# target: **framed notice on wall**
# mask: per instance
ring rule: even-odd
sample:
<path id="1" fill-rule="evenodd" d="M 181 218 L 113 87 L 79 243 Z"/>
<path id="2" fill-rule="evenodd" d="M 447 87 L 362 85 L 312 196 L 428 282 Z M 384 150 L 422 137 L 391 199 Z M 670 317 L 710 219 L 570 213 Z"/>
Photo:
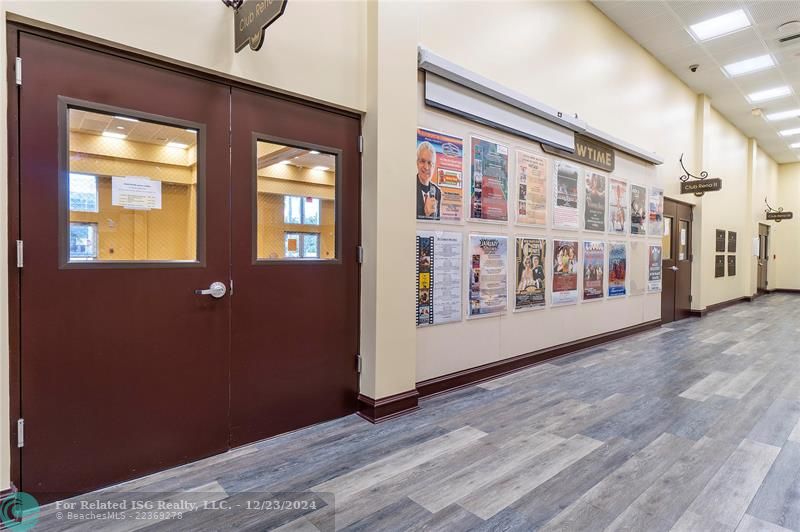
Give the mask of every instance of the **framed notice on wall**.
<path id="1" fill-rule="evenodd" d="M 494 142 L 476 137 L 471 137 L 470 209 L 469 215 L 472 220 L 493 221 L 504 222 L 508 221 L 508 214 L 509 154 L 508 147 Z"/>
<path id="2" fill-rule="evenodd" d="M 416 238 L 416 271 L 417 275 L 416 304 L 417 326 L 433 325 L 461 320 L 462 314 L 462 275 L 462 234 L 455 232 L 438 232 L 418 231 Z"/>
<path id="3" fill-rule="evenodd" d="M 736 274 L 736 255 L 729 255 L 728 257 L 727 255 L 728 276 L 735 276 Z"/>
<path id="4" fill-rule="evenodd" d="M 515 266 L 516 272 L 515 287 L 515 311 L 544 308 L 545 304 L 546 280 L 545 264 L 546 256 L 546 240 L 541 238 L 515 237 Z"/>
<path id="5" fill-rule="evenodd" d="M 576 303 L 578 299 L 578 283 L 579 245 L 578 241 L 557 240 L 553 240 L 553 253 L 552 266 L 553 275 L 551 300 L 553 305 L 572 304 Z"/>
<path id="6" fill-rule="evenodd" d="M 627 274 L 627 251 L 625 243 L 609 243 L 608 270 L 608 297 L 618 297 L 625 296 L 627 292 L 626 288 Z"/>
<path id="7" fill-rule="evenodd" d="M 498 235 L 469 235 L 469 244 L 468 264 L 469 276 L 469 305 L 468 316 L 473 317 L 504 313 L 507 308 L 507 237 Z"/>
<path id="8" fill-rule="evenodd" d="M 715 278 L 720 278 L 725 276 L 725 255 L 715 255 Z"/>
<path id="9" fill-rule="evenodd" d="M 425 129 L 419 127 L 417 134 L 416 216 L 418 220 L 457 222 L 462 221 L 463 201 L 463 140 L 458 137 Z"/>
<path id="10" fill-rule="evenodd" d="M 725 252 L 726 246 L 726 231 L 717 229 L 715 233 L 715 251 L 719 253 Z"/>
<path id="11" fill-rule="evenodd" d="M 578 230 L 578 186 L 581 179 L 582 171 L 579 167 L 563 161 L 556 161 L 554 165 L 553 185 L 552 189 L 553 199 L 553 227 L 559 229 Z"/>
<path id="12" fill-rule="evenodd" d="M 626 234 L 627 230 L 627 182 L 609 177 L 608 210 L 608 231 L 617 234 Z"/>
<path id="13" fill-rule="evenodd" d="M 603 285 L 604 281 L 605 247 L 605 243 L 601 241 L 584 241 L 583 245 L 584 249 L 583 274 L 583 301 L 603 299 L 604 295 Z"/>
<path id="14" fill-rule="evenodd" d="M 606 210 L 606 176 L 591 171 L 585 173 L 584 229 L 590 231 L 605 232 Z"/>
<path id="15" fill-rule="evenodd" d="M 648 253 L 648 277 L 647 292 L 660 292 L 662 289 L 662 248 L 658 245 L 650 245 Z"/>
<path id="16" fill-rule="evenodd" d="M 737 249 L 737 233 L 732 231 L 728 231 L 727 246 L 727 251 L 730 253 L 735 253 Z"/>
<path id="17" fill-rule="evenodd" d="M 516 220 L 517 224 L 546 226 L 547 167 L 547 159 L 524 151 L 516 151 L 516 158 L 517 197 L 516 206 Z"/>
<path id="18" fill-rule="evenodd" d="M 648 201 L 646 187 L 638 185 L 632 184 L 630 188 L 630 234 L 635 235 L 645 235 L 648 221 L 647 209 Z"/>

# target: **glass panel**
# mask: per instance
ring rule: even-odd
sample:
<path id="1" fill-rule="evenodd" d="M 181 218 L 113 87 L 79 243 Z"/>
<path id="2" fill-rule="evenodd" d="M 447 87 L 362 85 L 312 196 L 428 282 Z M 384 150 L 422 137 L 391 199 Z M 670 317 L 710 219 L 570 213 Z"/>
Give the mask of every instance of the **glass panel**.
<path id="1" fill-rule="evenodd" d="M 671 217 L 665 216 L 664 219 L 664 233 L 662 239 L 662 260 L 672 260 L 672 234 L 673 220 Z"/>
<path id="2" fill-rule="evenodd" d="M 336 259 L 335 199 L 336 183 L 336 156 L 311 150 L 259 141 L 257 145 L 256 253 L 257 259 Z"/>
<path id="3" fill-rule="evenodd" d="M 68 110 L 70 261 L 195 261 L 197 257 L 197 175 L 197 130 L 157 123 L 126 116 L 72 108 Z"/>
<path id="4" fill-rule="evenodd" d="M 678 260 L 680 261 L 687 260 L 688 236 L 688 222 L 680 219 L 679 224 L 679 235 Z"/>

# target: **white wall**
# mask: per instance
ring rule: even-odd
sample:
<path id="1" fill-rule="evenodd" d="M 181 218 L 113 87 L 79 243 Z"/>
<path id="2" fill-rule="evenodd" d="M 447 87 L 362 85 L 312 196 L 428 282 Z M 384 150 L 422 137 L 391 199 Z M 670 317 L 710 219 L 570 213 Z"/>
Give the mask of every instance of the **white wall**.
<path id="1" fill-rule="evenodd" d="M 772 262 L 770 266 L 776 270 L 776 282 L 772 288 L 800 290 L 800 224 L 800 163 L 786 165 L 780 165 L 779 169 L 777 198 L 773 208 L 783 207 L 785 211 L 791 211 L 795 214 L 792 220 L 781 221 L 780 224 L 773 223 L 771 231 L 772 245 L 770 250 Z"/>

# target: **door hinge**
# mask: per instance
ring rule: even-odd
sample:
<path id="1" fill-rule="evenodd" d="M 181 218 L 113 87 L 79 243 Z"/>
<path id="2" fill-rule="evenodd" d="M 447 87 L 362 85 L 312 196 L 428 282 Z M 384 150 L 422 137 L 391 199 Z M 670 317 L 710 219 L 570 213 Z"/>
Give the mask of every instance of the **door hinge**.
<path id="1" fill-rule="evenodd" d="M 361 245 L 357 246 L 357 260 L 358 264 L 363 264 L 364 256 L 364 252 L 363 248 Z"/>
<path id="2" fill-rule="evenodd" d="M 15 66 L 15 73 L 16 85 L 22 85 L 22 58 L 20 57 L 16 57 Z"/>
<path id="3" fill-rule="evenodd" d="M 692 262 L 693 262 L 693 254 L 690 254 L 689 257 L 689 261 Z"/>
<path id="4" fill-rule="evenodd" d="M 21 449 L 24 445 L 24 419 L 20 418 L 17 422 L 17 447 Z"/>
<path id="5" fill-rule="evenodd" d="M 24 263 L 23 262 L 23 242 L 22 240 L 18 240 L 16 241 L 17 253 L 17 258 L 16 262 L 18 268 L 22 268 Z"/>
<path id="6" fill-rule="evenodd" d="M 693 297 L 690 293 L 689 298 L 689 302 L 691 303 L 693 301 Z"/>
<path id="7" fill-rule="evenodd" d="M 363 136 L 359 135 L 358 140 L 358 149 L 359 153 L 363 153 L 363 147 L 364 142 L 363 140 Z"/>
<path id="8" fill-rule="evenodd" d="M 356 357 L 356 364 L 357 372 L 359 375 L 362 371 L 362 359 L 360 354 L 357 354 Z"/>

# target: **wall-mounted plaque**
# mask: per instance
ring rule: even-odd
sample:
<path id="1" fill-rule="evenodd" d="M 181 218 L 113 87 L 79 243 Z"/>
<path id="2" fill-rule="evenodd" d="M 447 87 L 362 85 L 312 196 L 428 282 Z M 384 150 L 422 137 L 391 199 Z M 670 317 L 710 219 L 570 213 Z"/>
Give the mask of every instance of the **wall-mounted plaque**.
<path id="1" fill-rule="evenodd" d="M 613 148 L 604 144 L 576 133 L 574 137 L 575 151 L 571 152 L 542 143 L 541 146 L 544 152 L 550 154 L 578 162 L 609 172 L 613 172 L 615 168 L 615 152 Z"/>
<path id="2" fill-rule="evenodd" d="M 766 220 L 772 220 L 778 222 L 782 220 L 787 220 L 793 218 L 793 212 L 788 212 L 781 211 L 777 212 L 766 212 Z"/>
<path id="3" fill-rule="evenodd" d="M 263 46 L 265 29 L 283 15 L 288 0 L 245 0 L 236 11 L 234 17 L 235 49 L 237 53 L 249 44 L 250 48 L 256 52 Z"/>
<path id="4" fill-rule="evenodd" d="M 725 277 L 725 255 L 715 255 L 715 278 Z"/>
<path id="5" fill-rule="evenodd" d="M 735 276 L 736 274 L 736 255 L 729 255 L 727 258 L 727 262 L 728 276 Z"/>
<path id="6" fill-rule="evenodd" d="M 715 252 L 725 252 L 726 246 L 726 234 L 724 230 L 716 230 L 716 245 Z"/>
<path id="7" fill-rule="evenodd" d="M 732 231 L 728 231 L 727 244 L 727 251 L 730 253 L 736 253 L 736 247 L 737 233 Z"/>
<path id="8" fill-rule="evenodd" d="M 718 178 L 710 178 L 706 179 L 693 181 L 686 181 L 681 183 L 681 194 L 694 194 L 699 197 L 700 196 L 707 192 L 718 191 L 722 189 L 722 180 Z"/>

